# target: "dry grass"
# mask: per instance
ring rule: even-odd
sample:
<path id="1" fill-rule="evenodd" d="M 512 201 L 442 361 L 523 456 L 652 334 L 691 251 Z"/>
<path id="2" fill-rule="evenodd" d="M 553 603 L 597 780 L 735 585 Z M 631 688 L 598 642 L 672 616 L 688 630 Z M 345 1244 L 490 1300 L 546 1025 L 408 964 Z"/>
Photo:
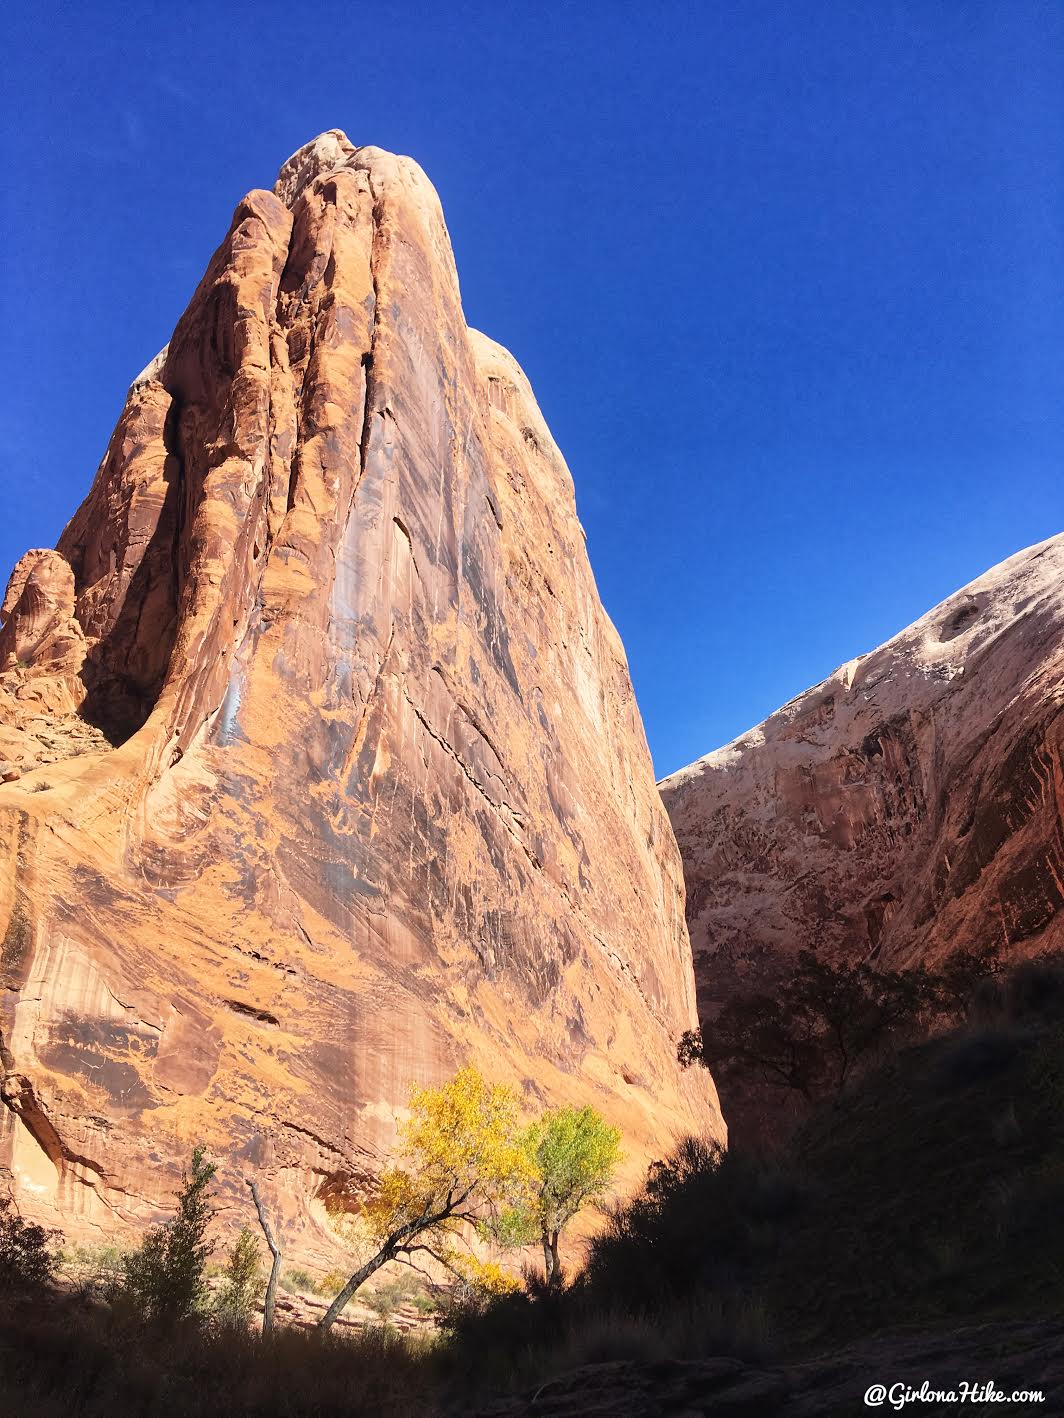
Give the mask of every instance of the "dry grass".
<path id="1" fill-rule="evenodd" d="M 383 1327 L 324 1342 L 311 1333 L 284 1328 L 266 1341 L 253 1334 L 189 1327 L 165 1336 L 125 1323 L 104 1305 L 78 1305 L 63 1297 L 46 1304 L 43 1299 L 0 1307 L 0 1411 L 31 1418 L 195 1418 L 331 1418 L 340 1412 L 353 1418 L 421 1418 L 436 1412 L 432 1396 L 435 1385 L 431 1352 L 424 1342 L 399 1336 Z"/>

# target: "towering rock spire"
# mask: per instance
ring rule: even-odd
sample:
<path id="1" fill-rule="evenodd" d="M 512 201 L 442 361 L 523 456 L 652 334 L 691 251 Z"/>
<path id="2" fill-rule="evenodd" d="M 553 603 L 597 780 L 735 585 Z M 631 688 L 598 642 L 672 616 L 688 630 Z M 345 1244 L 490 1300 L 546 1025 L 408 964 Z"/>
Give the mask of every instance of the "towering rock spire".
<path id="1" fill-rule="evenodd" d="M 723 1131 L 709 1083 L 677 1070 L 674 1041 L 695 1018 L 679 856 L 656 787 L 621 644 L 596 595 L 568 472 L 514 359 L 465 325 L 447 230 L 434 189 L 413 161 L 353 144 L 334 129 L 289 158 L 274 190 L 248 193 L 165 351 L 136 380 L 92 488 L 53 552 L 30 553 L 15 571 L 0 639 L 0 755 L 22 775 L 0 787 L 3 1090 L 0 1162 L 39 1212 L 109 1224 L 146 1217 L 194 1140 L 209 1144 L 236 1190 L 248 1165 L 261 1169 L 288 1215 L 315 1216 L 315 1201 L 380 1164 L 411 1085 L 439 1079 L 467 1059 L 524 1090 L 530 1103 L 590 1100 L 623 1129 L 633 1171 L 685 1130 Z"/>

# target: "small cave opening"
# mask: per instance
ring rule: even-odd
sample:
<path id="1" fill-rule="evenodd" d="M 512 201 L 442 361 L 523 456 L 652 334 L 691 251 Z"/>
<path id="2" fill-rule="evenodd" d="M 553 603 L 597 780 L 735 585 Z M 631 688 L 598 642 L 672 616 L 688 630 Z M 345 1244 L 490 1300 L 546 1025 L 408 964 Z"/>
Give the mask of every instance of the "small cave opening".
<path id="1" fill-rule="evenodd" d="M 118 748 L 143 727 L 154 707 L 162 682 L 161 678 L 155 683 L 144 684 L 131 676 L 120 674 L 102 674 L 90 677 L 89 691 L 79 713 L 80 719 L 103 738 L 111 748 Z"/>
<path id="2" fill-rule="evenodd" d="M 938 637 L 941 642 L 947 642 L 953 640 L 970 627 L 979 616 L 983 607 L 976 601 L 972 600 L 967 602 L 956 610 L 945 620 L 940 628 Z"/>

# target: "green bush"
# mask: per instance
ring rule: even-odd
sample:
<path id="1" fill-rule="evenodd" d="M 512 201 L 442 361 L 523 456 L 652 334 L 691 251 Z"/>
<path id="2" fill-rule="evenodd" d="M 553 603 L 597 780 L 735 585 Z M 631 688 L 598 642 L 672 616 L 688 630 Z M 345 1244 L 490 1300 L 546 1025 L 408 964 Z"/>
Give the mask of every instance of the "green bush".
<path id="1" fill-rule="evenodd" d="M 373 1291 L 364 1295 L 364 1303 L 383 1320 L 388 1318 L 405 1305 L 413 1305 L 422 1313 L 428 1313 L 435 1309 L 435 1303 L 428 1294 L 423 1279 L 410 1272 L 402 1272 L 378 1285 Z"/>
<path id="2" fill-rule="evenodd" d="M 59 1259 L 53 1247 L 61 1234 L 23 1220 L 9 1200 L 0 1200 L 0 1284 L 9 1289 L 24 1289 L 44 1286 L 54 1279 Z"/>
<path id="3" fill-rule="evenodd" d="M 190 1170 L 183 1175 L 182 1187 L 178 1194 L 177 1214 L 172 1220 L 149 1230 L 138 1248 L 125 1257 L 124 1291 L 147 1321 L 168 1328 L 204 1313 L 207 1307 L 206 1264 L 214 1245 L 204 1239 L 212 1214 L 208 1189 L 217 1169 L 205 1160 L 205 1150 L 201 1145 L 193 1152 Z"/>
<path id="4" fill-rule="evenodd" d="M 322 1292 L 322 1284 L 305 1269 L 298 1267 L 283 1270 L 279 1280 L 280 1287 L 290 1293 L 306 1293 L 317 1295 Z"/>
<path id="5" fill-rule="evenodd" d="M 64 1266 L 77 1289 L 86 1297 L 98 1297 L 112 1303 L 124 1284 L 126 1255 L 115 1245 L 84 1246 L 76 1244 L 70 1252 L 63 1256 Z"/>
<path id="6" fill-rule="evenodd" d="M 243 1227 L 229 1253 L 222 1275 L 222 1285 L 215 1297 L 213 1308 L 214 1317 L 219 1324 L 229 1327 L 247 1326 L 255 1309 L 262 1280 L 259 1248 L 253 1232 L 247 1227 Z"/>

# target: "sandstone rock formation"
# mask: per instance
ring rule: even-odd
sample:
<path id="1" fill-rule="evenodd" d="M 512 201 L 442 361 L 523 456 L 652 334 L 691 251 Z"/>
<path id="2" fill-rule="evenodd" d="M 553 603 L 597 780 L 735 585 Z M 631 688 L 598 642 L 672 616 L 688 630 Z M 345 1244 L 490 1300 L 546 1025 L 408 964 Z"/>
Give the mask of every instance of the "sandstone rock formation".
<path id="1" fill-rule="evenodd" d="M 68 561 L 57 551 L 37 549 L 27 552 L 13 569 L 0 610 L 0 671 L 6 687 L 23 692 L 20 698 L 68 713 L 78 709 L 85 695 L 80 677 L 86 651 L 85 637 L 75 614 L 75 579 Z"/>
<path id="2" fill-rule="evenodd" d="M 568 472 L 514 359 L 465 324 L 447 231 L 435 192 L 416 165 L 331 131 L 286 162 L 274 191 L 249 192 L 165 351 L 137 379 L 90 492 L 53 552 L 32 552 L 18 565 L 3 609 L 0 754 L 20 775 L 0 786 L 1 1161 L 24 1209 L 76 1231 L 138 1224 L 154 1215 L 195 1141 L 214 1150 L 234 1216 L 247 1220 L 243 1173 L 254 1169 L 292 1244 L 313 1255 L 323 1198 L 374 1171 L 393 1141 L 395 1116 L 412 1085 L 441 1079 L 467 1058 L 523 1090 L 530 1104 L 590 1100 L 623 1129 L 632 1174 L 683 1130 L 723 1131 L 710 1082 L 678 1073 L 674 1039 L 695 1017 L 680 860 L 656 787 L 621 644 L 596 595 Z"/>
<path id="3" fill-rule="evenodd" d="M 874 652 L 850 662 L 745 735 L 671 776 L 660 785 L 681 849 L 687 886 L 687 909 L 703 1021 L 733 992 L 777 979 L 797 950 L 810 947 L 834 958 L 869 959 L 888 965 L 934 964 L 958 947 L 977 949 L 992 941 L 1017 954 L 1064 946 L 1064 841 L 1060 816 L 1064 807 L 1064 535 L 1013 556 L 951 597 Z M 724 1092 L 725 1111 L 733 1125 L 745 1102 Z"/>

